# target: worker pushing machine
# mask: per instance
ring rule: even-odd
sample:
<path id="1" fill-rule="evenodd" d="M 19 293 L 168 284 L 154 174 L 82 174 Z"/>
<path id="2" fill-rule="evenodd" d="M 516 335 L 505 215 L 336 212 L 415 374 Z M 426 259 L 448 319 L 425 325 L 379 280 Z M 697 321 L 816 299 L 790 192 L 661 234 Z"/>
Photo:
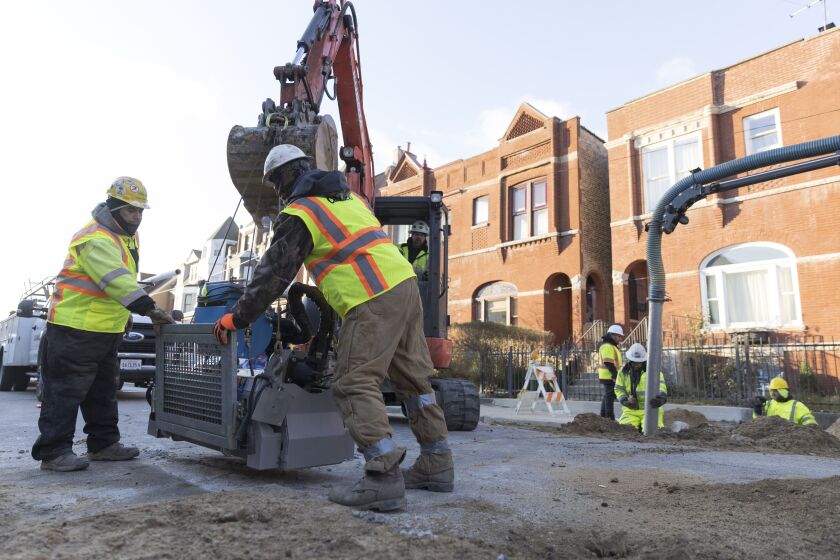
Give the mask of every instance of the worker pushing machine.
<path id="1" fill-rule="evenodd" d="M 781 377 L 774 377 L 769 384 L 771 400 L 759 395 L 754 401 L 754 411 L 753 418 L 760 416 L 777 416 L 794 423 L 802 425 L 817 425 L 816 420 L 807 406 L 792 397 L 787 381 Z"/>
<path id="2" fill-rule="evenodd" d="M 135 234 L 141 222 L 144 209 L 148 209 L 146 189 L 139 180 L 129 177 L 120 177 L 108 188 L 106 201 L 96 206 L 92 213 L 93 219 L 73 236 L 63 268 L 55 280 L 55 288 L 50 300 L 41 358 L 41 379 L 44 397 L 38 425 L 40 434 L 32 449 L 33 458 L 40 461 L 43 470 L 72 471 L 88 468 L 90 460 L 127 460 L 138 456 L 139 449 L 119 444 L 117 391 L 119 376 L 117 353 L 123 334 L 129 327 L 132 312 L 150 317 L 156 323 L 175 323 L 168 313 L 156 307 L 155 303 L 137 283 L 139 248 Z M 87 437 L 87 457 L 79 457 L 71 451 L 79 408 L 83 415 Z"/>
<path id="3" fill-rule="evenodd" d="M 627 362 L 618 373 L 615 384 L 615 393 L 622 407 L 622 413 L 619 420 L 620 424 L 631 425 L 641 431 L 643 427 L 646 396 L 647 368 L 647 351 L 641 343 L 634 343 L 626 353 Z M 659 378 L 659 391 L 650 401 L 651 407 L 658 410 L 658 424 L 660 428 L 664 428 L 664 415 L 661 407 L 667 402 L 667 389 L 664 376 L 660 371 Z"/>
<path id="4" fill-rule="evenodd" d="M 618 323 L 609 327 L 606 334 L 602 338 L 598 348 L 598 352 L 601 363 L 598 369 L 599 382 L 604 386 L 604 394 L 602 400 L 600 414 L 603 417 L 615 420 L 614 405 L 616 397 L 614 390 L 618 372 L 622 367 L 622 361 L 621 352 L 618 346 L 625 335 L 623 329 Z"/>
<path id="5" fill-rule="evenodd" d="M 409 230 L 409 238 L 403 243 L 399 247 L 400 252 L 407 261 L 411 264 L 414 269 L 415 273 L 420 280 L 428 280 L 428 261 L 429 257 L 428 248 L 428 238 L 430 231 L 428 224 L 422 220 L 418 220 L 412 224 Z"/>
<path id="6" fill-rule="evenodd" d="M 246 327 L 283 293 L 304 263 L 327 301 L 343 319 L 337 350 L 337 359 L 332 391 L 347 428 L 365 458 L 364 476 L 353 486 L 334 489 L 328 496 L 333 502 L 362 509 L 391 510 L 404 507 L 406 487 L 448 492 L 454 488 L 454 468 L 443 411 L 437 404 L 429 379 L 434 369 L 425 340 L 421 302 L 414 270 L 382 231 L 381 226 L 365 202 L 349 190 L 343 173 L 310 169 L 310 161 L 301 149 L 286 144 L 273 147 L 264 164 L 264 181 L 272 183 L 280 199 L 281 212 L 275 224 L 273 240 L 254 273 L 252 281 L 234 307 L 216 323 L 214 330 L 219 341 L 226 345 L 229 331 Z M 387 375 L 405 404 L 413 433 L 420 444 L 421 454 L 411 469 L 399 470 L 406 451 L 394 442 L 380 387 Z"/>

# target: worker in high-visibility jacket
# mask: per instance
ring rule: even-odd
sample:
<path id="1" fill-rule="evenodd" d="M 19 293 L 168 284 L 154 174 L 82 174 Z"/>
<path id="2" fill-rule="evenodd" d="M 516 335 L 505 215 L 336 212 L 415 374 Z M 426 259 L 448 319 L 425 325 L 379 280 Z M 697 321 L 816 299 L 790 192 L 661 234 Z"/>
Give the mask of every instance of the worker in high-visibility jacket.
<path id="1" fill-rule="evenodd" d="M 777 416 L 794 423 L 802 425 L 817 425 L 815 418 L 807 406 L 792 397 L 787 381 L 781 377 L 774 377 L 770 382 L 769 386 L 771 399 L 767 399 L 761 396 L 756 397 L 753 404 L 754 408 L 753 418 L 760 416 Z"/>
<path id="2" fill-rule="evenodd" d="M 429 262 L 428 243 L 428 237 L 430 233 L 430 228 L 426 222 L 421 220 L 413 222 L 409 230 L 409 237 L 406 242 L 401 244 L 399 247 L 400 252 L 403 256 L 412 266 L 419 280 L 428 280 L 428 266 Z"/>
<path id="3" fill-rule="evenodd" d="M 96 206 L 92 213 L 93 219 L 72 237 L 63 268 L 56 278 L 47 313 L 47 324 L 40 356 L 43 402 L 38 423 L 40 434 L 32 449 L 33 458 L 40 461 L 42 470 L 71 471 L 85 469 L 91 460 L 127 460 L 138 456 L 138 448 L 123 446 L 120 442 L 116 393 L 119 381 L 118 347 L 134 313 L 151 317 L 157 323 L 175 322 L 166 312 L 157 308 L 155 303 L 137 283 L 139 252 L 136 232 L 142 220 L 143 210 L 148 208 L 146 189 L 139 180 L 129 177 L 120 177 L 108 188 L 106 201 Z M 88 454 L 80 458 L 71 451 L 79 408 L 84 418 Z"/>
<path id="4" fill-rule="evenodd" d="M 626 353 L 627 362 L 617 375 L 615 386 L 615 393 L 622 407 L 622 413 L 618 423 L 633 426 L 642 432 L 643 427 L 646 396 L 647 370 L 647 351 L 641 343 L 634 343 Z M 658 409 L 658 424 L 660 428 L 664 428 L 664 415 L 661 407 L 667 402 L 667 389 L 664 376 L 660 371 L 659 389 L 657 394 L 650 399 L 651 408 Z"/>
<path id="5" fill-rule="evenodd" d="M 615 420 L 614 405 L 616 397 L 614 391 L 616 379 L 619 371 L 622 367 L 622 359 L 621 352 L 618 346 L 625 335 L 623 329 L 618 323 L 609 327 L 606 334 L 602 338 L 598 348 L 600 363 L 597 371 L 600 383 L 604 386 L 604 394 L 602 400 L 600 414 L 603 417 Z"/>
<path id="6" fill-rule="evenodd" d="M 310 169 L 309 158 L 294 145 L 278 145 L 271 150 L 265 162 L 264 180 L 275 186 L 282 210 L 275 224 L 273 240 L 255 270 L 251 282 L 233 308 L 217 322 L 214 331 L 224 345 L 231 330 L 245 328 L 266 310 L 294 279 L 299 267 L 304 264 L 329 304 L 342 318 L 332 390 L 346 427 L 365 457 L 364 476 L 353 486 L 336 488 L 328 494 L 331 501 L 362 509 L 391 510 L 405 507 L 405 488 L 419 488 L 445 492 L 454 490 L 454 469 L 444 417 L 429 380 L 434 371 L 424 334 L 421 300 L 414 270 L 393 244 L 364 200 L 350 191 L 343 173 Z M 399 470 L 406 451 L 394 441 L 380 387 L 386 377 L 390 378 L 408 413 L 411 428 L 422 450 L 411 469 Z"/>

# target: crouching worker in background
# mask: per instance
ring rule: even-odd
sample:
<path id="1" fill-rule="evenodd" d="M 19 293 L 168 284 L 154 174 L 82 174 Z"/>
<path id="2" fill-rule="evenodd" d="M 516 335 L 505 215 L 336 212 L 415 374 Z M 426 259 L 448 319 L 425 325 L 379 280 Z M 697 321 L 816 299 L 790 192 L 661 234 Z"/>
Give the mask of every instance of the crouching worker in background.
<path id="1" fill-rule="evenodd" d="M 754 399 L 754 411 L 753 418 L 760 416 L 777 416 L 794 423 L 802 425 L 817 425 L 816 420 L 807 406 L 793 398 L 790 392 L 788 384 L 783 377 L 774 377 L 769 384 L 771 399 L 759 396 Z"/>
<path id="2" fill-rule="evenodd" d="M 631 425 L 641 431 L 644 423 L 645 395 L 647 379 L 647 351 L 641 343 L 635 343 L 625 352 L 627 361 L 617 376 L 615 384 L 615 393 L 622 408 L 622 413 L 619 420 L 620 424 Z M 663 374 L 660 372 L 659 391 L 650 402 L 652 408 L 658 409 L 658 424 L 660 428 L 664 428 L 664 415 L 662 407 L 667 400 L 667 389 Z"/>

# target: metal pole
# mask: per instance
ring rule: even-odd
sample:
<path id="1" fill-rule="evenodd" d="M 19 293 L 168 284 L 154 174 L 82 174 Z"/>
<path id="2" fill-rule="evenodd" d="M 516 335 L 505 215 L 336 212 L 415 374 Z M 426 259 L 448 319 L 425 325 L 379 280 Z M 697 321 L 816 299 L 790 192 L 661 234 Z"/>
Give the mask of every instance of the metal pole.
<path id="1" fill-rule="evenodd" d="M 485 393 L 485 386 L 486 382 L 485 375 L 486 364 L 485 357 L 484 353 L 479 353 L 479 388 L 482 395 Z"/>
<path id="2" fill-rule="evenodd" d="M 654 435 L 658 429 L 658 409 L 651 408 L 650 403 L 651 398 L 659 393 L 659 386 L 661 366 L 662 338 L 661 325 L 664 301 L 660 300 L 650 300 L 648 342 L 647 381 L 645 391 L 644 436 Z"/>
<path id="3" fill-rule="evenodd" d="M 568 399 L 567 380 L 567 368 L 568 350 L 565 344 L 561 348 L 561 359 L 560 363 L 561 367 L 561 389 L 563 393 L 564 397 Z"/>
<path id="4" fill-rule="evenodd" d="M 512 381 L 513 373 L 513 349 L 510 345 L 507 357 L 506 378 L 507 385 L 507 389 L 509 397 L 513 397 L 513 379 Z"/>

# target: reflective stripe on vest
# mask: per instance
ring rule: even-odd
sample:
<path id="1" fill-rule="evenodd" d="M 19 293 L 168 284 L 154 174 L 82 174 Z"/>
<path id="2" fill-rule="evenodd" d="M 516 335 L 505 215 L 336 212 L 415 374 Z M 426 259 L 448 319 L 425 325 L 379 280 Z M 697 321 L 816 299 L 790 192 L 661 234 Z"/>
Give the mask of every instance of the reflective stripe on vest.
<path id="1" fill-rule="evenodd" d="M 414 275 L 411 265 L 404 260 L 381 227 L 367 205 L 356 196 L 352 195 L 347 200 L 328 203 L 325 198 L 311 197 L 298 199 L 284 209 L 284 213 L 297 216 L 304 222 L 313 238 L 313 250 L 304 263 L 329 303 L 342 317 L 352 308 L 375 297 Z"/>
<path id="2" fill-rule="evenodd" d="M 793 400 L 790 412 L 789 419 L 790 422 L 795 422 L 795 412 L 797 404 L 797 400 Z"/>
<path id="3" fill-rule="evenodd" d="M 134 247 L 135 238 L 119 235 L 92 221 L 73 235 L 63 267 L 55 279 L 55 287 L 49 306 L 47 321 L 91 332 L 116 333 L 122 331 L 130 314 L 125 307 L 146 294 L 135 282 L 136 264 L 129 254 L 129 249 Z M 107 261 L 98 263 L 95 274 L 99 281 L 95 281 L 79 261 L 81 253 L 79 247 L 96 238 L 112 241 L 119 252 L 119 260 L 114 259 L 114 269 L 100 269 Z M 105 290 L 109 285 L 126 276 L 132 277 L 130 281 L 124 279 L 118 282 L 117 295 L 108 295 Z"/>

